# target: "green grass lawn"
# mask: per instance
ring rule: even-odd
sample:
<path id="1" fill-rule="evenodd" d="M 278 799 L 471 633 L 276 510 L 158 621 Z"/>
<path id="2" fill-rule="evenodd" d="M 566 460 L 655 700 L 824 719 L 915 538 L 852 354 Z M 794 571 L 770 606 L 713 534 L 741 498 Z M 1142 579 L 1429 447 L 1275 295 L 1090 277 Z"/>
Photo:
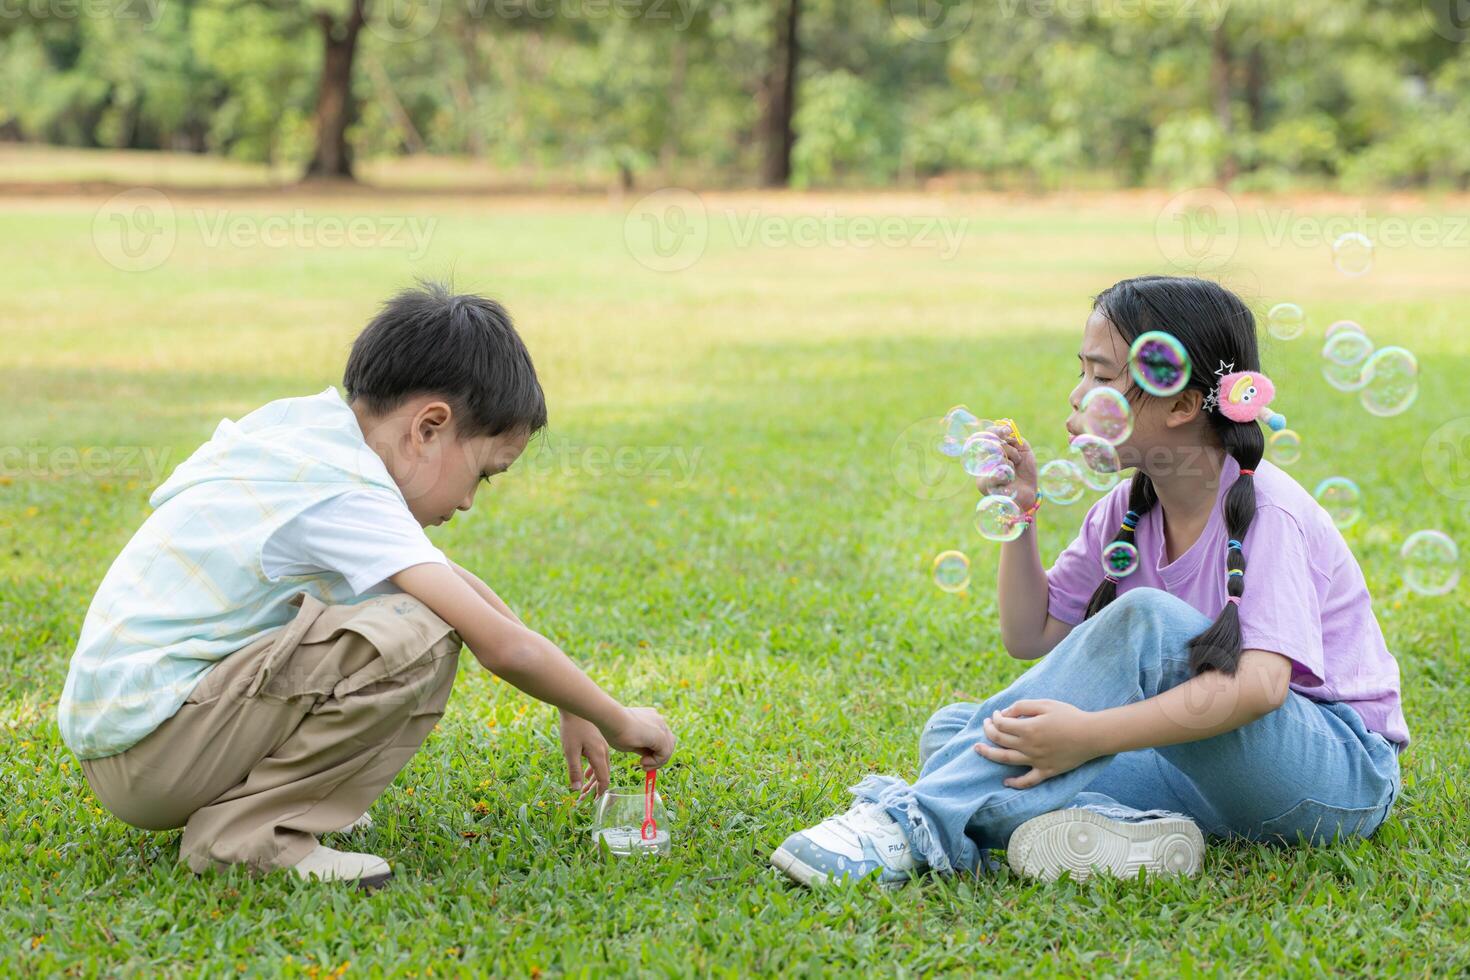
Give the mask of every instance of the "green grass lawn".
<path id="1" fill-rule="evenodd" d="M 815 894 L 792 888 L 765 863 L 783 836 L 848 805 L 844 788 L 873 770 L 913 775 L 918 727 L 939 704 L 996 690 L 1025 669 L 1000 647 L 993 591 L 996 551 L 969 527 L 973 496 L 961 483 L 925 484 L 904 433 L 961 401 L 984 415 L 1013 415 L 1033 442 L 1058 450 L 1089 297 L 1123 276 L 1174 269 L 1155 227 L 1166 194 L 1036 200 L 899 196 L 715 196 L 705 199 L 708 245 L 689 268 L 664 273 L 642 243 L 634 201 L 262 195 L 232 198 L 174 195 L 177 243 L 156 268 L 117 269 L 103 197 L 10 198 L 0 206 L 0 388 L 4 393 L 0 499 L 0 819 L 3 973 L 526 975 L 977 972 L 1222 975 L 1239 971 L 1446 974 L 1470 968 L 1466 583 L 1441 598 L 1406 592 L 1396 551 L 1409 531 L 1436 526 L 1470 547 L 1470 484 L 1463 458 L 1423 452 L 1432 431 L 1470 413 L 1470 285 L 1465 201 L 1379 201 L 1369 214 L 1419 220 L 1439 236 L 1381 248 L 1370 276 L 1343 279 L 1323 246 L 1279 241 L 1274 222 L 1354 214 L 1356 201 L 1243 201 L 1239 248 L 1217 275 L 1261 311 L 1281 299 L 1302 303 L 1311 320 L 1304 338 L 1267 343 L 1267 364 L 1306 453 L 1292 471 L 1305 485 L 1342 473 L 1364 486 L 1367 514 L 1349 531 L 1401 670 L 1414 744 L 1404 757 L 1405 795 L 1376 838 L 1318 850 L 1214 846 L 1198 880 L 1038 885 L 1009 876 L 929 881 L 888 894 L 867 886 Z M 476 508 L 430 535 L 626 702 L 659 705 L 682 740 L 659 784 L 676 815 L 670 859 L 619 863 L 593 851 L 589 809 L 568 800 L 551 710 L 487 675 L 466 652 L 446 718 L 374 809 L 376 828 L 350 841 L 395 863 L 393 887 L 374 895 L 240 872 L 196 878 L 176 862 L 178 834 L 137 831 L 100 809 L 55 728 L 54 709 L 84 611 L 109 563 L 145 516 L 149 491 L 226 417 L 339 382 L 347 345 L 385 295 L 417 274 L 447 275 L 510 306 L 536 358 L 551 403 L 551 429 Z M 1422 395 L 1405 415 L 1375 419 L 1319 378 L 1317 354 L 1324 325 L 1342 316 L 1361 320 L 1378 342 L 1410 346 L 1423 364 Z M 975 561 L 970 594 L 945 595 L 928 578 L 933 555 L 957 546 Z M 913 215 L 899 241 L 859 248 L 835 217 Z M 1048 561 L 1072 536 L 1086 507 L 1044 511 L 1041 548 Z M 390 240 L 398 217 L 433 223 L 423 250 Z M 374 230 L 369 242 L 331 244 L 324 232 L 355 217 Z M 953 254 L 921 234 L 932 216 L 965 233 Z M 305 226 L 282 245 L 259 241 L 271 217 Z M 789 233 L 817 224 L 829 229 L 793 245 Z"/>

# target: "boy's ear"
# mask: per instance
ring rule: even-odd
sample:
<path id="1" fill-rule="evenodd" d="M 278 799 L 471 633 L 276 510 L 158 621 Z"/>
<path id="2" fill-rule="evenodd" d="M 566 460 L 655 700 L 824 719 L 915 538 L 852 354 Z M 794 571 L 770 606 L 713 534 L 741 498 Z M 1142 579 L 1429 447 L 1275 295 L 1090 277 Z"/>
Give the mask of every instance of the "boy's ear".
<path id="1" fill-rule="evenodd" d="M 443 401 L 436 400 L 425 403 L 414 416 L 413 430 L 419 442 L 427 442 L 436 437 L 442 437 L 448 434 L 453 412 L 450 406 Z"/>
<path id="2" fill-rule="evenodd" d="M 1202 393 L 1194 389 L 1187 389 L 1177 394 L 1170 405 L 1165 420 L 1165 425 L 1169 427 L 1177 427 L 1189 424 L 1201 415 L 1204 397 Z"/>

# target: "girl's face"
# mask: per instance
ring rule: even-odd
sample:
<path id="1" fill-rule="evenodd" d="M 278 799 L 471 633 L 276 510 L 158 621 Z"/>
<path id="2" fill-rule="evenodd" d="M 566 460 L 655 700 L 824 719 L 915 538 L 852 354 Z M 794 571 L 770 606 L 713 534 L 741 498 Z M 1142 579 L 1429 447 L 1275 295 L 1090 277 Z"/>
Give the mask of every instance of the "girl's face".
<path id="1" fill-rule="evenodd" d="M 1080 366 L 1079 380 L 1069 396 L 1072 411 L 1066 426 L 1071 437 L 1083 434 L 1080 404 L 1087 393 L 1097 387 L 1112 387 L 1126 395 L 1133 411 L 1134 428 L 1131 436 L 1117 447 L 1123 468 L 1138 467 L 1157 450 L 1174 448 L 1190 442 L 1198 443 L 1203 434 L 1198 428 L 1205 424 L 1200 412 L 1202 397 L 1198 391 L 1186 390 L 1176 395 L 1164 397 L 1151 396 L 1137 387 L 1128 369 L 1129 345 L 1111 321 L 1100 310 L 1094 310 L 1087 320 L 1079 356 Z"/>

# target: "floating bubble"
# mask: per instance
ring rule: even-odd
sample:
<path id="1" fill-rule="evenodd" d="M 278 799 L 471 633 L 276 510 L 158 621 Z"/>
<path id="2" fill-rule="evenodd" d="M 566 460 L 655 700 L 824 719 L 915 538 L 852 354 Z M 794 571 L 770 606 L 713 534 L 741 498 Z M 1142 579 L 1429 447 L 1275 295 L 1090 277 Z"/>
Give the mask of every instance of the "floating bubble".
<path id="1" fill-rule="evenodd" d="M 1364 385 L 1363 372 L 1367 360 L 1375 349 L 1371 339 L 1354 324 L 1355 329 L 1343 329 L 1329 335 L 1322 349 L 1322 374 L 1329 384 L 1341 391 L 1357 391 Z"/>
<path id="2" fill-rule="evenodd" d="M 1267 455 L 1275 463 L 1282 466 L 1291 466 L 1301 458 L 1301 437 L 1293 430 L 1287 428 L 1271 433 L 1267 441 Z"/>
<path id="3" fill-rule="evenodd" d="M 1129 362 L 1130 372 L 1136 383 L 1145 391 L 1156 396 L 1174 395 L 1187 385 L 1191 374 L 1191 364 L 1184 346 L 1174 336 L 1162 331 L 1149 331 L 1139 335 L 1130 347 Z"/>
<path id="4" fill-rule="evenodd" d="M 1443 533 L 1435 530 L 1419 530 L 1410 535 L 1400 549 L 1405 583 L 1414 591 L 1429 595 L 1445 594 L 1454 588 L 1460 577 L 1458 548 L 1453 540 Z"/>
<path id="5" fill-rule="evenodd" d="M 1274 306 L 1268 311 L 1267 320 L 1268 333 L 1281 340 L 1291 340 L 1301 335 L 1305 328 L 1306 318 L 1301 306 L 1293 303 L 1281 303 Z"/>
<path id="6" fill-rule="evenodd" d="M 1119 390 L 1109 387 L 1099 387 L 1091 390 L 1083 397 L 1079 409 L 1082 429 L 1090 435 L 1101 438 L 1115 446 L 1125 442 L 1133 431 L 1133 420 L 1131 406 L 1125 396 Z"/>
<path id="7" fill-rule="evenodd" d="M 1374 244 L 1367 236 L 1357 232 L 1349 232 L 1337 237 L 1332 246 L 1333 262 L 1339 272 L 1350 277 L 1358 277 L 1366 274 L 1372 269 L 1374 258 Z"/>
<path id="8" fill-rule="evenodd" d="M 1131 543 L 1123 541 L 1113 541 L 1102 550 L 1102 567 L 1105 575 L 1110 575 L 1115 578 L 1127 577 L 1137 570 L 1139 563 L 1138 549 Z"/>
<path id="9" fill-rule="evenodd" d="M 982 421 L 962 405 L 953 407 L 943 418 L 940 425 L 941 431 L 939 451 L 946 456 L 959 457 L 967 439 L 984 428 Z"/>
<path id="10" fill-rule="evenodd" d="M 990 431 L 982 431 L 968 437 L 963 443 L 960 455 L 961 462 L 965 471 L 972 476 L 978 476 L 989 466 L 1006 461 L 1003 444 L 1000 438 Z"/>
<path id="11" fill-rule="evenodd" d="M 947 592 L 959 592 L 966 588 L 970 579 L 970 560 L 963 552 L 956 550 L 947 550 L 936 556 L 932 564 L 932 573 L 935 584 L 941 589 Z"/>
<path id="12" fill-rule="evenodd" d="M 1327 327 L 1324 336 L 1326 338 L 1330 338 L 1340 331 L 1349 330 L 1358 332 L 1366 335 L 1366 332 L 1360 324 L 1353 320 L 1343 319 L 1334 322 Z"/>
<path id="13" fill-rule="evenodd" d="M 992 494 L 982 498 L 977 505 L 974 522 L 977 531 L 988 540 L 1000 542 L 1012 541 L 1020 536 L 1026 528 L 1021 509 L 1010 497 Z"/>
<path id="14" fill-rule="evenodd" d="M 1082 497 L 1086 489 L 1086 485 L 1081 467 L 1068 459 L 1057 459 L 1044 464 L 1038 472 L 1038 493 L 1048 501 L 1060 505 L 1070 505 Z"/>
<path id="15" fill-rule="evenodd" d="M 985 482 L 985 493 L 994 494 L 1014 498 L 1017 490 L 1014 484 L 1016 474 L 1014 469 L 1008 461 L 1003 458 L 986 465 L 976 476 Z"/>
<path id="16" fill-rule="evenodd" d="M 1365 409 L 1375 416 L 1385 417 L 1400 414 L 1409 408 L 1417 398 L 1419 369 L 1416 357 L 1404 347 L 1390 346 L 1379 349 L 1369 357 L 1363 367 L 1359 399 Z"/>
<path id="17" fill-rule="evenodd" d="M 1081 435 L 1072 439 L 1069 446 L 1072 461 L 1077 464 L 1084 482 L 1093 490 L 1107 490 L 1116 485 L 1121 465 L 1116 448 L 1105 439 L 1092 435 Z"/>
<path id="18" fill-rule="evenodd" d="M 1362 492 L 1354 481 L 1345 477 L 1330 477 L 1318 483 L 1313 496 L 1328 513 L 1337 528 L 1345 529 L 1353 524 L 1362 516 Z"/>

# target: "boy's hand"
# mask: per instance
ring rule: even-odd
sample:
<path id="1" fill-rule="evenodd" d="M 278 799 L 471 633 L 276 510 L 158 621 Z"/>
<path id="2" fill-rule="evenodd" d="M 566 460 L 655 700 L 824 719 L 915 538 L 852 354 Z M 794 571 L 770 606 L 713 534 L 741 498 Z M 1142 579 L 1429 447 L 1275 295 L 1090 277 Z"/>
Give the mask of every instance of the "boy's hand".
<path id="1" fill-rule="evenodd" d="M 1046 699 L 1019 701 L 983 720 L 984 734 L 991 744 L 982 741 L 974 746 L 975 751 L 985 758 L 1000 764 L 1031 768 L 1024 775 L 1005 779 L 1003 784 L 1014 789 L 1029 788 L 1053 776 L 1068 772 L 1098 756 L 1096 739 L 1089 725 L 1092 713 L 1064 702 Z"/>
<path id="2" fill-rule="evenodd" d="M 609 745 L 594 724 L 563 710 L 560 714 L 560 738 L 568 769 L 570 789 L 578 793 L 578 802 L 595 792 L 599 796 L 607 792 L 610 787 Z M 587 764 L 584 771 L 582 762 L 584 758 Z"/>
<path id="3" fill-rule="evenodd" d="M 657 769 L 666 764 L 674 751 L 676 740 L 664 719 L 655 709 L 646 707 L 630 707 L 625 709 L 625 719 L 616 731 L 603 730 L 612 748 L 637 754 L 644 769 Z"/>

